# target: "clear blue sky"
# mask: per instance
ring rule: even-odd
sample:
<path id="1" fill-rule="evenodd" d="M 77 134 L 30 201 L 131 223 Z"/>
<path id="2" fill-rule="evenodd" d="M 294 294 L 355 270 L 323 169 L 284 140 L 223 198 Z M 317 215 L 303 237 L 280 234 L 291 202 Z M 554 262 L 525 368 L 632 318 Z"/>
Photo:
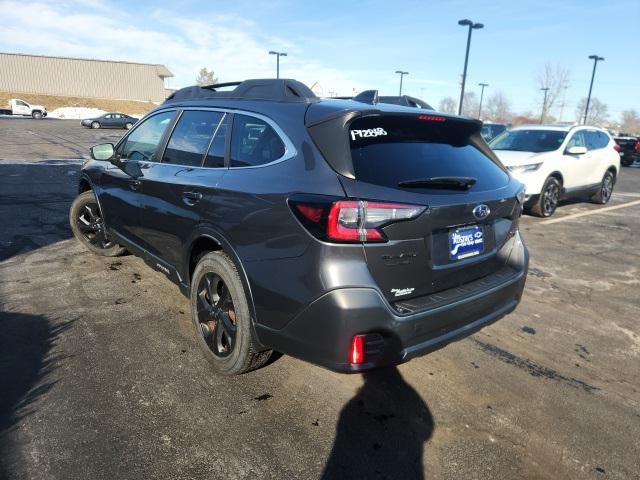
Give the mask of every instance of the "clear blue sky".
<path id="1" fill-rule="evenodd" d="M 595 53 L 607 59 L 598 68 L 593 95 L 608 105 L 613 120 L 625 109 L 640 109 L 640 0 L 432 1 L 288 1 L 183 1 L 179 2 L 87 0 L 65 0 L 46 2 L 0 0 L 0 51 L 127 60 L 166 64 L 175 74 L 170 86 L 179 87 L 192 83 L 199 67 L 206 66 L 215 70 L 222 81 L 274 75 L 275 58 L 267 55 L 268 49 L 283 50 L 290 55 L 281 62 L 282 76 L 299 78 L 309 84 L 318 81 L 326 91 L 347 95 L 354 89 L 375 88 L 390 95 L 398 91 L 397 68 L 411 72 L 405 79 L 405 92 L 421 97 L 435 105 L 445 96 L 458 97 L 467 31 L 456 22 L 464 17 L 486 24 L 483 30 L 474 31 L 467 84 L 476 90 L 478 81 L 491 84 L 486 94 L 502 90 L 517 111 L 539 111 L 541 95 L 535 82 L 536 71 L 547 62 L 560 63 L 571 71 L 566 110 L 572 116 L 578 101 L 587 94 L 592 66 L 588 56 Z"/>

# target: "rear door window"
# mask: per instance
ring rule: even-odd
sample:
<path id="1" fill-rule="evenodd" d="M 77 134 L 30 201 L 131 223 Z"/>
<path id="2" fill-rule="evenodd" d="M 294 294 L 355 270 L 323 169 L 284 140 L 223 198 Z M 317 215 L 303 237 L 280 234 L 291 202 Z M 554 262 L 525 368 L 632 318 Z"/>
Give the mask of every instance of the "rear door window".
<path id="1" fill-rule="evenodd" d="M 167 163 L 195 167 L 201 166 L 213 134 L 223 115 L 221 112 L 206 111 L 190 111 L 188 110 L 183 112 L 175 128 L 167 145 L 163 158 L 163 163 Z"/>
<path id="2" fill-rule="evenodd" d="M 263 165 L 274 161 L 282 157 L 285 152 L 285 147 L 281 139 L 272 127 L 265 121 L 255 117 L 235 113 L 234 117 L 231 141 L 230 162 L 230 167 L 242 167 Z"/>
<path id="3" fill-rule="evenodd" d="M 608 136 L 604 132 L 596 131 L 590 131 L 587 133 L 588 137 L 587 141 L 589 146 L 589 150 L 595 150 L 604 148 L 608 145 L 609 141 Z"/>
<path id="4" fill-rule="evenodd" d="M 500 188 L 508 182 L 509 176 L 501 167 L 475 147 L 469 143 L 469 137 L 479 129 L 476 124 L 427 115 L 414 116 L 416 117 L 392 116 L 373 116 L 357 119 L 349 126 L 349 138 L 354 172 L 357 180 L 398 189 L 399 183 L 414 180 L 432 179 L 438 177 L 472 177 L 477 181 L 469 190 L 478 191 Z M 436 120 L 419 120 L 420 117 L 438 119 Z M 420 186 L 421 190 L 434 188 Z M 442 192 L 441 188 L 433 191 Z"/>

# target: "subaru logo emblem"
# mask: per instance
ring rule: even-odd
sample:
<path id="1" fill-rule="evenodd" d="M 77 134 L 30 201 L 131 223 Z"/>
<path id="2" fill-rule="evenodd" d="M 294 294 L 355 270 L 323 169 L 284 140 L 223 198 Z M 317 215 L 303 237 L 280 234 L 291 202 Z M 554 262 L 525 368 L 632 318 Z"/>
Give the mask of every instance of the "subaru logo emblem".
<path id="1" fill-rule="evenodd" d="M 484 204 L 480 204 L 473 209 L 473 214 L 476 218 L 480 220 L 484 219 L 489 216 L 490 212 L 490 208 L 486 205 Z"/>

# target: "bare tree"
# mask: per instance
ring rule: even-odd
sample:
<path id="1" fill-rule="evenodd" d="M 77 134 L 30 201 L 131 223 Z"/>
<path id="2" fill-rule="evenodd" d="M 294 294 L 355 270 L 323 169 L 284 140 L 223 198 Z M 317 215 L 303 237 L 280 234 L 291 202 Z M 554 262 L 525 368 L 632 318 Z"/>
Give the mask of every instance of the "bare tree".
<path id="1" fill-rule="evenodd" d="M 446 113 L 455 114 L 456 112 L 457 103 L 455 99 L 451 97 L 443 97 L 439 103 L 439 111 Z"/>
<path id="2" fill-rule="evenodd" d="M 544 108 L 542 114 L 543 118 L 547 118 L 554 107 L 562 97 L 569 85 L 570 75 L 570 70 L 559 64 L 553 64 L 548 62 L 539 68 L 536 74 L 536 84 L 538 89 L 548 88 L 546 102 L 543 106 L 542 94 L 540 97 L 541 109 Z"/>
<path id="3" fill-rule="evenodd" d="M 632 109 L 633 110 L 627 110 L 622 112 L 621 121 L 620 131 L 624 133 L 628 133 L 638 135 L 640 134 L 640 116 L 636 110 Z"/>
<path id="4" fill-rule="evenodd" d="M 527 124 L 535 124 L 539 123 L 539 118 L 530 111 L 525 112 L 521 113 L 512 117 L 511 122 L 514 126 L 518 125 Z"/>
<path id="5" fill-rule="evenodd" d="M 218 82 L 218 80 L 215 76 L 214 71 L 210 71 L 204 66 L 199 72 L 196 81 L 196 85 L 201 86 L 212 85 Z"/>
<path id="6" fill-rule="evenodd" d="M 589 106 L 588 118 L 586 118 L 584 123 L 590 125 L 596 125 L 604 123 L 609 116 L 608 111 L 608 106 L 600 101 L 596 98 L 592 96 Z M 583 118 L 587 100 L 587 97 L 581 99 L 576 108 L 576 121 L 579 122 Z"/>
<path id="7" fill-rule="evenodd" d="M 511 108 L 511 104 L 509 100 L 502 92 L 498 91 L 488 98 L 484 108 L 484 114 L 483 116 L 492 121 L 497 122 L 509 122 L 513 115 Z"/>
<path id="8" fill-rule="evenodd" d="M 464 93 L 464 100 L 462 114 L 466 116 L 477 117 L 478 113 L 479 105 L 479 101 L 475 92 L 469 91 Z"/>

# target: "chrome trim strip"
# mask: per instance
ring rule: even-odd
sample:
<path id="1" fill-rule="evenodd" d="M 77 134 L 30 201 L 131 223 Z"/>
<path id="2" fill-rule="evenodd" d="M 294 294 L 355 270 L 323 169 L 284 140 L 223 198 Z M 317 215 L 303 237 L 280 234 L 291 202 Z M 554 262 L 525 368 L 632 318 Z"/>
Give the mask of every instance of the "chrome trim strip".
<path id="1" fill-rule="evenodd" d="M 264 121 L 273 128 L 280 138 L 285 147 L 285 152 L 281 157 L 268 163 L 254 166 L 234 167 L 219 167 L 189 166 L 160 162 L 149 162 L 161 165 L 168 165 L 177 166 L 189 169 L 212 169 L 216 170 L 227 169 L 251 169 L 267 167 L 287 160 L 297 155 L 297 151 L 292 142 L 279 126 L 270 118 L 264 115 L 243 110 L 235 109 L 211 107 L 187 107 L 173 106 L 170 108 L 154 111 L 153 115 L 167 111 L 177 109 L 183 111 L 191 110 L 212 111 L 227 113 L 233 113 L 245 115 L 260 119 Z M 231 124 L 229 132 L 232 132 L 233 128 Z M 137 123 L 138 126 L 142 120 Z M 177 120 L 174 125 L 177 125 Z"/>

